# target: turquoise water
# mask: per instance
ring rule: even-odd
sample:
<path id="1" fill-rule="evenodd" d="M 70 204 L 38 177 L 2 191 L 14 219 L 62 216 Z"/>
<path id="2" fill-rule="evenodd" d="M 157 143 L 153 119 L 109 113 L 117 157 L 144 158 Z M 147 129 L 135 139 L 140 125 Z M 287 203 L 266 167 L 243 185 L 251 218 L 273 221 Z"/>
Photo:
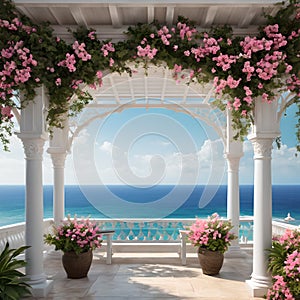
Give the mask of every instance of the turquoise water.
<path id="1" fill-rule="evenodd" d="M 150 188 L 146 188 L 123 186 L 96 186 L 85 187 L 89 190 L 85 194 L 89 196 L 94 194 L 96 200 L 91 200 L 84 195 L 79 186 L 65 186 L 65 210 L 66 214 L 82 216 L 89 216 L 92 218 L 105 218 L 110 217 L 115 219 L 122 218 L 178 218 L 182 219 L 200 217 L 205 217 L 217 211 L 221 216 L 226 217 L 226 198 L 227 186 L 221 186 L 216 189 L 216 193 L 212 199 L 203 205 L 201 198 L 204 192 L 205 186 L 197 186 L 192 188 L 187 186 L 175 187 L 179 190 L 176 195 L 184 195 L 187 189 L 191 190 L 190 196 L 180 202 L 174 197 L 169 200 L 157 205 L 162 198 L 166 197 L 174 190 L 174 186 L 155 186 Z M 25 220 L 25 186 L 0 186 L 0 226 L 21 222 Z M 291 224 L 300 224 L 300 185 L 288 186 L 273 186 L 273 218 L 283 221 L 289 211 L 295 219 Z M 240 186 L 240 206 L 241 216 L 249 216 L 253 215 L 253 186 L 248 185 Z M 44 217 L 47 218 L 53 217 L 53 201 L 52 203 L 53 190 L 53 186 L 44 186 Z M 115 196 L 122 200 L 123 205 L 114 205 L 114 200 Z M 162 212 L 170 212 L 164 216 Z M 145 210 L 146 206 L 150 208 Z"/>

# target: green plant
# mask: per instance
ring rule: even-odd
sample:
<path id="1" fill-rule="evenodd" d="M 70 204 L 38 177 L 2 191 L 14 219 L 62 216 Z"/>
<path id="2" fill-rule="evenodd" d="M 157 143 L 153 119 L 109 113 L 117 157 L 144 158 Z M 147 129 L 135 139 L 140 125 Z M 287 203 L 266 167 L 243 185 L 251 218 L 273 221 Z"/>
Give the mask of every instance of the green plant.
<path id="1" fill-rule="evenodd" d="M 102 237 L 100 230 L 97 225 L 88 219 L 77 219 L 76 217 L 72 220 L 69 216 L 68 219 L 61 224 L 57 226 L 53 224 L 53 234 L 48 234 L 44 235 L 44 240 L 47 244 L 55 246 L 55 250 L 61 250 L 64 252 L 69 252 L 73 251 L 77 254 L 85 252 L 89 250 L 93 250 L 101 247 Z"/>
<path id="2" fill-rule="evenodd" d="M 129 27 L 126 34 L 127 40 L 116 43 L 98 40 L 94 30 L 81 28 L 72 33 L 75 40 L 74 44 L 68 44 L 59 38 L 54 37 L 53 32 L 49 24 L 38 25 L 18 12 L 10 0 L 0 0 L 0 140 L 6 150 L 13 131 L 12 110 L 26 104 L 16 101 L 17 91 L 23 92 L 27 101 L 34 100 L 35 88 L 44 83 L 49 95 L 49 102 L 47 120 L 50 131 L 53 126 L 62 127 L 64 118 L 80 112 L 93 98 L 85 88 L 88 84 L 92 89 L 101 86 L 103 71 L 135 73 L 129 63 L 143 64 L 146 74 L 149 64 L 166 66 L 173 71 L 174 79 L 188 83 L 194 82 L 198 84 L 210 82 L 214 88 L 215 105 L 223 111 L 227 108 L 232 112 L 233 127 L 237 133 L 235 138 L 244 138 L 253 122 L 253 112 L 256 100 L 271 102 L 277 97 L 276 93 L 291 92 L 295 98 L 290 103 L 297 103 L 299 108 L 297 130 L 297 136 L 300 142 L 300 79 L 300 61 L 299 57 L 300 45 L 300 8 L 297 0 L 291 0 L 280 3 L 278 13 L 274 16 L 266 16 L 266 25 L 260 29 L 257 36 L 235 37 L 229 25 L 212 29 L 208 32 L 199 32 L 192 21 L 179 16 L 176 26 L 169 28 L 156 22 Z"/>
<path id="3" fill-rule="evenodd" d="M 18 256 L 30 246 L 24 246 L 17 249 L 9 249 L 9 243 L 7 242 L 5 247 L 0 256 L 0 299 L 5 300 L 15 300 L 19 299 L 24 296 L 31 294 L 30 289 L 30 285 L 26 283 L 26 281 L 24 278 L 25 275 L 17 269 L 24 267 L 27 263 L 23 260 L 17 259 L 17 255 Z"/>
<path id="4" fill-rule="evenodd" d="M 271 272 L 273 285 L 269 290 L 267 295 L 267 299 L 272 300 L 290 299 L 291 300 L 295 299 L 295 297 L 300 295 L 300 230 L 286 230 L 285 234 L 277 239 L 274 240 L 272 244 L 272 248 L 268 249 L 269 255 L 269 259 L 268 270 Z"/>
<path id="5" fill-rule="evenodd" d="M 234 234 L 230 232 L 233 227 L 230 221 L 220 219 L 218 214 L 214 212 L 214 214 L 208 217 L 207 220 L 197 219 L 196 221 L 190 228 L 189 236 L 188 237 L 193 245 L 213 251 L 219 251 L 223 253 L 227 250 L 232 240 L 238 238 Z"/>

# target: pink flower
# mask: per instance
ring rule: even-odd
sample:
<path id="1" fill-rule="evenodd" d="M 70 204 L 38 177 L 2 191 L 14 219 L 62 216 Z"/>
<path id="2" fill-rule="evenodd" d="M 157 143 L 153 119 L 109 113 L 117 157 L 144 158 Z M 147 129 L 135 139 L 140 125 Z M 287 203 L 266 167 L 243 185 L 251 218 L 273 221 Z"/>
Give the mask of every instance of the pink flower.
<path id="1" fill-rule="evenodd" d="M 102 84 L 102 80 L 103 74 L 100 70 L 96 72 L 96 76 L 98 80 L 98 83 L 101 88 Z"/>
<path id="2" fill-rule="evenodd" d="M 14 116 L 11 114 L 11 107 L 7 106 L 5 106 L 1 108 L 1 115 L 10 119 L 11 118 Z"/>
<path id="3" fill-rule="evenodd" d="M 95 31 L 92 31 L 88 33 L 88 37 L 92 40 L 95 40 L 96 39 L 95 35 Z"/>
<path id="4" fill-rule="evenodd" d="M 114 64 L 114 61 L 111 57 L 109 61 L 109 65 L 111 68 Z"/>
<path id="5" fill-rule="evenodd" d="M 237 111 L 241 105 L 241 102 L 239 98 L 235 97 L 234 99 L 233 106 L 235 109 Z"/>
<path id="6" fill-rule="evenodd" d="M 186 56 L 190 56 L 190 52 L 191 51 L 187 50 L 185 51 L 184 52 L 185 57 Z"/>
<path id="7" fill-rule="evenodd" d="M 103 45 L 101 49 L 101 50 L 103 53 L 103 54 L 105 57 L 108 56 L 109 52 L 115 52 L 115 49 L 112 43 L 110 42 L 108 43 Z"/>
<path id="8" fill-rule="evenodd" d="M 153 48 L 151 49 L 150 45 L 146 45 L 144 48 L 141 46 L 137 46 L 137 56 L 142 57 L 148 57 L 150 60 L 153 59 L 156 54 L 158 50 L 155 48 Z"/>
<path id="9" fill-rule="evenodd" d="M 61 85 L 61 78 L 57 78 L 55 82 L 56 85 L 59 86 Z"/>

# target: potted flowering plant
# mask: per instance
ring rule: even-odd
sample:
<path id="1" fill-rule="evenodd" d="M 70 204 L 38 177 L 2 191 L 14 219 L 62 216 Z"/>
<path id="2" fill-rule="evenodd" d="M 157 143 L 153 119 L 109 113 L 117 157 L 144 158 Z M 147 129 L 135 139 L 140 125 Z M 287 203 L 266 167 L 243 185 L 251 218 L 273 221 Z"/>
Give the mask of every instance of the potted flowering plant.
<path id="1" fill-rule="evenodd" d="M 76 216 L 72 219 L 68 216 L 67 220 L 62 222 L 62 224 L 57 226 L 53 224 L 53 234 L 49 233 L 44 236 L 45 243 L 55 246 L 55 250 L 60 250 L 64 252 L 62 259 L 63 265 L 68 276 L 68 278 L 79 278 L 86 277 L 91 264 L 93 255 L 92 250 L 101 247 L 102 237 L 101 232 L 98 226 L 87 218 L 77 219 Z"/>
<path id="2" fill-rule="evenodd" d="M 272 247 L 269 251 L 269 261 L 268 268 L 272 275 L 272 281 L 273 285 L 268 291 L 267 295 L 267 299 L 272 300 L 288 299 L 292 300 L 296 299 L 300 299 L 300 230 L 292 230 L 294 231 L 288 229 L 283 236 L 273 239 Z"/>
<path id="3" fill-rule="evenodd" d="M 200 264 L 202 268 L 204 274 L 210 275 L 214 275 L 218 274 L 222 266 L 224 258 L 224 253 L 227 249 L 233 239 L 237 238 L 234 234 L 230 232 L 233 227 L 230 221 L 226 220 L 222 220 L 217 213 L 214 213 L 205 220 L 197 219 L 195 223 L 190 227 L 190 231 L 188 237 L 190 241 L 194 246 L 199 247 L 198 255 Z"/>

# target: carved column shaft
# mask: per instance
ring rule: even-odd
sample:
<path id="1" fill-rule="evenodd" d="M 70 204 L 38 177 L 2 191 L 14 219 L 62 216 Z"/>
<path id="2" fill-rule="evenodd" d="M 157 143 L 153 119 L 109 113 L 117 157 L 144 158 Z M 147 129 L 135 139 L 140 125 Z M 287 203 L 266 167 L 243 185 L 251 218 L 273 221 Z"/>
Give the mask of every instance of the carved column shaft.
<path id="1" fill-rule="evenodd" d="M 241 141 L 234 140 L 233 137 L 235 133 L 232 128 L 232 120 L 231 111 L 227 109 L 227 117 L 226 140 L 226 150 L 225 157 L 227 161 L 228 168 L 227 169 L 227 218 L 231 220 L 233 226 L 233 233 L 237 236 L 239 236 L 239 228 L 240 206 L 239 183 L 239 167 L 240 159 L 243 155 L 243 145 Z M 229 249 L 229 254 L 232 256 L 241 256 L 240 252 L 239 239 L 232 241 L 230 248 Z"/>
<path id="2" fill-rule="evenodd" d="M 64 181 L 64 171 L 65 165 L 66 153 L 54 153 L 50 151 L 50 149 L 47 151 L 50 153 L 53 165 L 54 175 L 54 179 L 53 202 L 53 207 L 54 221 L 57 225 L 58 224 L 64 219 L 65 215 L 65 204 Z"/>
<path id="3" fill-rule="evenodd" d="M 254 150 L 254 213 L 253 252 L 253 271 L 251 280 L 256 286 L 268 287 L 271 282 L 267 269 L 268 262 L 266 249 L 271 248 L 272 234 L 272 195 L 271 172 L 271 154 L 273 139 L 271 138 L 258 138 L 256 137 L 251 139 Z"/>
<path id="4" fill-rule="evenodd" d="M 25 253 L 25 257 L 27 262 L 26 269 L 26 275 L 28 278 L 30 284 L 34 284 L 43 283 L 46 279 L 43 269 L 43 225 L 43 194 L 42 169 L 43 149 L 45 141 L 43 138 L 34 138 L 18 134 L 23 143 L 25 153 L 26 165 L 26 208 L 25 206 L 26 214 L 25 241 L 26 245 L 31 246 Z"/>
<path id="5" fill-rule="evenodd" d="M 239 185 L 239 164 L 241 156 L 237 156 L 228 154 L 225 154 L 225 158 L 227 159 L 228 171 L 227 195 L 227 218 L 231 220 L 233 226 L 232 232 L 237 236 L 239 236 L 239 224 L 240 208 Z M 239 239 L 235 239 L 237 240 L 232 241 L 231 246 L 229 250 L 231 251 L 235 250 L 240 250 Z"/>

